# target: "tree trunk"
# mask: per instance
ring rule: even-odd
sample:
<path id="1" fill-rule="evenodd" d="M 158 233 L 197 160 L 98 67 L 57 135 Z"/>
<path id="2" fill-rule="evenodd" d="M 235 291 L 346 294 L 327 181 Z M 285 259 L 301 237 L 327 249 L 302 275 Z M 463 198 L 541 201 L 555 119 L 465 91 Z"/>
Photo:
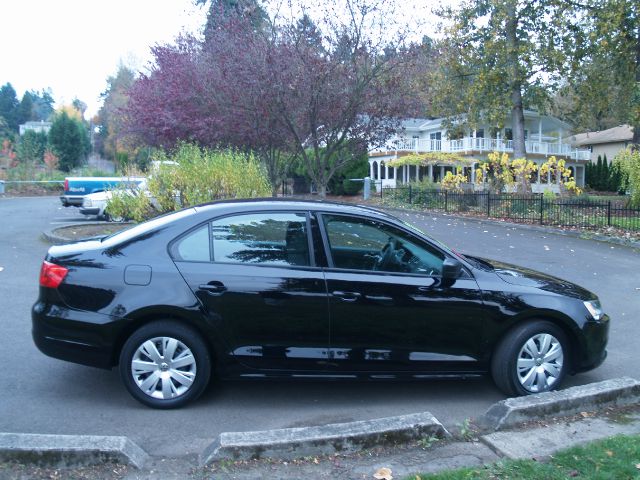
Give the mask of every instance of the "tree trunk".
<path id="1" fill-rule="evenodd" d="M 636 99 L 639 94 L 637 90 L 640 89 L 640 28 L 636 38 L 636 43 L 635 47 L 636 52 L 635 65 Z M 640 109 L 640 106 L 636 105 L 636 108 L 634 114 L 634 121 L 632 127 L 633 131 L 632 144 L 632 148 L 636 149 L 640 148 L 640 118 L 638 118 L 638 109 Z"/>
<path id="2" fill-rule="evenodd" d="M 524 133 L 524 118 L 521 87 L 522 87 L 519 69 L 517 26 L 518 21 L 515 0 L 510 0 L 507 7 L 509 18 L 506 25 L 506 36 L 511 64 L 511 76 L 510 80 L 512 111 L 512 125 L 513 159 L 526 158 L 526 151 Z"/>

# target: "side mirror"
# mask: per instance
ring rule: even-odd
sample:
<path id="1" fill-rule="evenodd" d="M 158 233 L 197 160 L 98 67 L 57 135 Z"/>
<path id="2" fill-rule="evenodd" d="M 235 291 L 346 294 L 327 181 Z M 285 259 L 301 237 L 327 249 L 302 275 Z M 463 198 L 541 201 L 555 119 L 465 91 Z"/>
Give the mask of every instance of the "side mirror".
<path id="1" fill-rule="evenodd" d="M 462 270 L 462 263 L 456 259 L 448 257 L 443 261 L 442 272 L 442 278 L 445 280 L 453 280 L 458 279 L 460 275 Z"/>

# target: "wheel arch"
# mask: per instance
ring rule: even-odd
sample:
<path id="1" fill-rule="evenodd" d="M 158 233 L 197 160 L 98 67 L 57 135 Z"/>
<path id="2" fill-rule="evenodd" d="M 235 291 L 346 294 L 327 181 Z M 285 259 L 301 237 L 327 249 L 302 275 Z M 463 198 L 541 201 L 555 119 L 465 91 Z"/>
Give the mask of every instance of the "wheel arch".
<path id="1" fill-rule="evenodd" d="M 168 307 L 160 310 L 145 311 L 137 312 L 128 316 L 125 325 L 118 334 L 115 340 L 111 361 L 111 366 L 118 366 L 120 355 L 127 339 L 136 331 L 142 327 L 153 322 L 163 320 L 175 321 L 192 329 L 202 338 L 208 350 L 211 360 L 218 361 L 217 354 L 220 350 L 213 340 L 211 336 L 206 333 L 204 326 L 183 312 Z"/>
<path id="2" fill-rule="evenodd" d="M 491 347 L 491 352 L 489 362 L 491 362 L 497 348 L 513 330 L 529 322 L 538 321 L 547 321 L 553 324 L 562 330 L 568 342 L 569 354 L 569 366 L 568 373 L 575 374 L 576 364 L 584 347 L 580 341 L 579 329 L 571 319 L 571 318 L 556 311 L 538 310 L 524 313 L 513 319 L 500 333 L 496 340 Z"/>

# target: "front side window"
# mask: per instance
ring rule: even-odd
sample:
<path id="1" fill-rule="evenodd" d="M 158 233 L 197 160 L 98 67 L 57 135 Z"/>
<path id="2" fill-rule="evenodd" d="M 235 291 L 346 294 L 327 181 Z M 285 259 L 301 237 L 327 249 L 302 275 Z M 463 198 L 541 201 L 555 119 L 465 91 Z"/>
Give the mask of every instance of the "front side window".
<path id="1" fill-rule="evenodd" d="M 302 213 L 253 213 L 227 217 L 213 221 L 211 225 L 211 231 L 213 258 L 214 262 L 235 263 L 260 264 L 284 266 L 310 266 L 310 260 L 306 215 Z"/>
<path id="2" fill-rule="evenodd" d="M 364 218 L 356 217 L 324 214 L 323 220 L 333 264 L 337 268 L 387 272 L 401 272 L 437 276 L 441 275 L 445 255 L 439 250 L 404 231 L 388 224 Z"/>

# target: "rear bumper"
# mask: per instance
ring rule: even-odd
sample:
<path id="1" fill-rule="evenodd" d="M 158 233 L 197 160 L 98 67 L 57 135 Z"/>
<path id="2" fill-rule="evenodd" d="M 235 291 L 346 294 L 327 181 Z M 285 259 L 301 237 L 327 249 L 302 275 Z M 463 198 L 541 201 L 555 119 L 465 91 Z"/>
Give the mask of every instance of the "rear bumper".
<path id="1" fill-rule="evenodd" d="M 78 196 L 64 195 L 59 197 L 63 206 L 67 207 L 70 206 L 74 206 L 78 207 L 82 205 L 84 199 L 83 196 Z"/>
<path id="2" fill-rule="evenodd" d="M 114 343 L 104 339 L 111 337 L 105 329 L 106 325 L 113 325 L 112 321 L 104 323 L 104 315 L 47 305 L 41 302 L 36 302 L 32 309 L 32 336 L 35 344 L 41 352 L 48 356 L 74 363 L 109 369 L 114 365 Z M 101 315 L 102 324 L 90 321 L 90 316 Z"/>

